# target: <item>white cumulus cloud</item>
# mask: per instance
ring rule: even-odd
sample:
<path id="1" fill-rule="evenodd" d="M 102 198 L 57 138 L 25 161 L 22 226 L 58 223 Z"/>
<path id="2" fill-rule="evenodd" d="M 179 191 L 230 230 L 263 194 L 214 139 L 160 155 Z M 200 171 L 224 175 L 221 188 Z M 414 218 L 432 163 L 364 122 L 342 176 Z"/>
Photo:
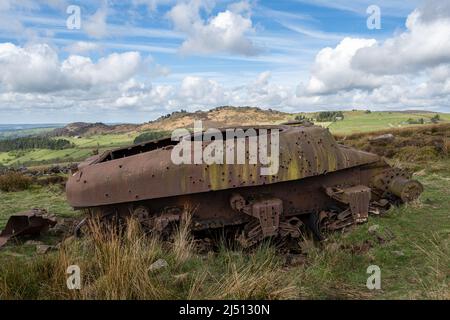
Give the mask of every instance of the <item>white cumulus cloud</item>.
<path id="1" fill-rule="evenodd" d="M 188 38 L 181 45 L 180 51 L 185 54 L 205 54 L 219 52 L 223 52 L 248 56 L 257 54 L 260 50 L 247 36 L 254 31 L 248 8 L 250 8 L 242 3 L 240 3 L 205 20 L 201 16 L 200 11 L 203 10 L 207 12 L 212 8 L 212 2 L 208 1 L 192 0 L 188 2 L 182 2 L 174 6 L 166 15 L 172 22 L 176 31 L 184 32 Z"/>
<path id="2" fill-rule="evenodd" d="M 55 49 L 46 44 L 38 44 L 22 47 L 17 46 L 11 43 L 2 43 L 0 47 L 0 83 L 7 91 L 26 92 L 50 92 L 74 89 L 87 90 L 94 86 L 101 86 L 123 82 L 140 72 L 143 60 L 138 52 L 113 53 L 94 62 L 91 58 L 77 55 L 71 55 L 65 60 L 61 62 Z"/>
<path id="3" fill-rule="evenodd" d="M 357 69 L 367 72 L 379 74 L 396 74 L 420 71 L 428 67 L 433 67 L 445 63 L 450 63 L 450 16 L 442 15 L 442 12 L 436 15 L 433 21 L 430 16 L 432 12 L 425 11 L 426 14 L 419 9 L 417 9 L 409 15 L 406 24 L 407 30 L 404 32 L 379 44 L 358 50 L 355 54 L 352 60 L 352 66 Z"/>
<path id="4" fill-rule="evenodd" d="M 425 2 L 423 6 L 416 9 L 408 16 L 406 23 L 406 30 L 380 42 L 373 39 L 345 38 L 334 48 L 324 48 L 316 56 L 311 71 L 309 82 L 299 85 L 297 95 L 301 97 L 306 96 L 333 95 L 344 100 L 345 93 L 352 93 L 355 98 L 351 102 L 362 101 L 357 99 L 363 95 L 368 104 L 390 103 L 397 106 L 402 105 L 407 108 L 421 105 L 424 109 L 427 105 L 448 106 L 447 71 L 450 64 L 450 5 L 432 0 Z"/>
<path id="5" fill-rule="evenodd" d="M 321 50 L 316 57 L 312 69 L 312 73 L 309 81 L 305 88 L 300 88 L 300 93 L 316 95 L 321 94 L 330 94 L 335 93 L 341 90 L 345 90 L 357 88 L 374 88 L 380 85 L 382 80 L 378 77 L 352 68 L 351 65 L 352 59 L 357 51 L 362 48 L 371 47 L 376 44 L 376 40 L 372 39 L 365 39 L 345 38 L 334 48 L 327 47 Z"/>

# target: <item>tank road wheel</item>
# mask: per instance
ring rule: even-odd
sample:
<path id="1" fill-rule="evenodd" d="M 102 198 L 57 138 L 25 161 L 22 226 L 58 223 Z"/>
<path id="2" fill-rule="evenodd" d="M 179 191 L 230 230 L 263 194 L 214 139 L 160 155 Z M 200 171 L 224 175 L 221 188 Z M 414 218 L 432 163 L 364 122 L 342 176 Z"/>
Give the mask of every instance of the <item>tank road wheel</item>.
<path id="1" fill-rule="evenodd" d="M 138 222 L 145 232 L 149 231 L 152 227 L 150 219 L 150 213 L 147 207 L 143 206 L 137 206 L 137 207 L 131 210 L 131 217 L 137 220 Z"/>
<path id="2" fill-rule="evenodd" d="M 150 212 L 149 208 L 143 205 L 139 205 L 129 209 L 131 217 L 137 220 L 143 229 L 147 233 L 152 233 L 166 239 L 170 237 L 175 228 L 178 224 L 180 220 L 182 209 L 177 207 L 169 207 L 162 209 L 160 213 Z"/>
<path id="3" fill-rule="evenodd" d="M 310 214 L 309 215 L 306 224 L 308 228 L 311 232 L 313 236 L 316 240 L 320 241 L 324 240 L 324 237 L 321 231 L 321 221 L 324 217 L 322 213 L 314 212 Z"/>
<path id="4" fill-rule="evenodd" d="M 300 238 L 303 234 L 302 230 L 304 226 L 303 222 L 299 218 L 295 217 L 290 218 L 286 220 L 282 219 L 279 224 L 279 228 L 277 234 L 270 236 L 264 235 L 261 225 L 260 221 L 256 219 L 252 219 L 252 221 L 247 223 L 241 233 L 237 235 L 236 239 L 239 244 L 244 248 L 249 248 L 259 243 L 265 239 L 273 239 L 276 243 L 278 248 L 279 247 L 283 246 L 292 240 Z"/>
<path id="5" fill-rule="evenodd" d="M 316 240 L 321 241 L 325 240 L 328 233 L 339 230 L 343 229 L 352 225 L 355 223 L 353 215 L 350 208 L 348 208 L 339 212 L 335 210 L 317 212 L 310 214 L 308 220 L 307 225 L 312 233 Z"/>
<path id="6" fill-rule="evenodd" d="M 148 208 L 144 206 L 139 206 L 135 208 L 134 208 L 132 212 L 132 217 L 137 219 L 139 222 L 144 221 L 149 219 L 149 215 L 150 215 Z"/>
<path id="7" fill-rule="evenodd" d="M 244 248 L 250 248 L 264 239 L 264 237 L 261 226 L 260 222 L 256 219 L 252 219 L 252 221 L 247 223 L 241 233 L 237 235 L 236 239 L 239 244 Z"/>
<path id="8" fill-rule="evenodd" d="M 250 199 L 246 199 L 239 194 L 233 194 L 230 199 L 231 208 L 238 212 L 245 214 L 250 217 L 251 221 L 246 224 L 241 234 L 235 238 L 244 248 L 248 248 L 260 242 L 266 238 L 274 239 L 279 243 L 283 243 L 291 239 L 299 238 L 302 234 L 303 223 L 298 217 L 283 218 L 283 203 L 281 199 L 273 197 L 253 197 Z"/>

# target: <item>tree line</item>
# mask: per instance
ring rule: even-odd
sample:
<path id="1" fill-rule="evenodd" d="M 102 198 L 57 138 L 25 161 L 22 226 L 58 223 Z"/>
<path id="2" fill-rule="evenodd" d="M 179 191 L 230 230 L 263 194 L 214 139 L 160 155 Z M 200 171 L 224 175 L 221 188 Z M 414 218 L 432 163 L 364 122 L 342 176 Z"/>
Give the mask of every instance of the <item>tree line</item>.
<path id="1" fill-rule="evenodd" d="M 134 143 L 135 144 L 143 143 L 143 142 L 160 139 L 162 138 L 169 137 L 171 135 L 169 131 L 149 131 L 141 134 L 135 138 Z"/>
<path id="2" fill-rule="evenodd" d="M 7 152 L 16 150 L 39 149 L 43 149 L 60 150 L 70 148 L 74 145 L 69 141 L 65 139 L 52 139 L 48 137 L 21 137 L 17 138 L 2 140 L 0 140 L 0 152 Z"/>

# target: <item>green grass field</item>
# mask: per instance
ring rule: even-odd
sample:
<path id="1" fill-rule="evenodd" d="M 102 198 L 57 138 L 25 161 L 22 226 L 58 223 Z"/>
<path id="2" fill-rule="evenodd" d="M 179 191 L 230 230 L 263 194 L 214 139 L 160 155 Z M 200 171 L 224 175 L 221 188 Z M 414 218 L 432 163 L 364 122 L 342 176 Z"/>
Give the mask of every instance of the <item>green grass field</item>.
<path id="1" fill-rule="evenodd" d="M 46 209 L 51 214 L 55 214 L 62 217 L 70 217 L 77 216 L 79 212 L 74 211 L 68 204 L 65 198 L 65 192 L 61 187 L 54 185 L 46 187 L 34 186 L 28 190 L 17 192 L 0 192 L 0 202 L 1 206 L 0 211 L 0 230 L 4 227 L 9 216 L 15 213 L 26 211 L 36 207 Z"/>
<path id="2" fill-rule="evenodd" d="M 386 112 L 375 112 L 367 113 L 364 111 L 346 111 L 344 114 L 344 119 L 334 122 L 316 123 L 329 128 L 332 133 L 337 134 L 349 134 L 361 132 L 368 132 L 394 128 L 399 128 L 415 126 L 421 126 L 419 125 L 412 125 L 405 123 L 409 119 L 417 120 L 422 118 L 427 121 L 436 114 L 430 113 L 418 113 Z M 450 121 L 450 114 L 440 114 L 442 122 Z M 311 118 L 311 114 L 305 113 L 307 114 L 301 114 Z"/>
<path id="3" fill-rule="evenodd" d="M 127 134 L 123 134 L 95 135 L 88 137 L 75 138 L 71 137 L 61 137 L 73 143 L 76 147 L 60 150 L 55 150 L 41 149 L 29 150 L 18 152 L 0 152 L 0 163 L 7 166 L 16 165 L 24 165 L 33 164 L 37 165 L 41 163 L 49 164 L 53 162 L 58 163 L 80 161 L 92 155 L 97 149 L 101 152 L 107 150 L 121 147 L 129 145 L 133 143 L 134 139 L 137 135 L 136 133 L 131 133 Z"/>
<path id="4" fill-rule="evenodd" d="M 368 114 L 362 111 L 358 111 L 354 112 L 345 112 L 344 120 L 335 122 L 328 126 L 333 134 L 348 134 L 360 132 L 367 132 L 393 128 L 401 128 L 415 125 L 404 124 L 409 119 L 418 119 L 423 118 L 425 121 L 430 119 L 435 114 L 425 113 L 409 113 L 387 112 L 372 112 Z M 442 121 L 450 121 L 450 114 L 440 114 Z"/>

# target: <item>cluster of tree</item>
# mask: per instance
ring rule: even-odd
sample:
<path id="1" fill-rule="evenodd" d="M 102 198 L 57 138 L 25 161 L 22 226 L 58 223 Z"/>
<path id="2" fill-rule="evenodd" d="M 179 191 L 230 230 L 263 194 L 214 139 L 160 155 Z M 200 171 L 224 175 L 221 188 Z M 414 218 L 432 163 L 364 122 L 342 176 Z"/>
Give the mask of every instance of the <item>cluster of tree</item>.
<path id="1" fill-rule="evenodd" d="M 430 119 L 432 123 L 436 123 L 440 121 L 441 121 L 440 115 L 438 114 L 435 115 Z"/>
<path id="2" fill-rule="evenodd" d="M 304 115 L 297 115 L 296 117 L 295 115 L 295 120 L 298 121 L 306 121 L 313 122 L 313 119 L 311 118 L 309 118 Z"/>
<path id="3" fill-rule="evenodd" d="M 188 113 L 189 112 L 184 109 L 180 109 L 182 110 L 172 112 L 165 115 L 163 115 L 156 119 L 155 122 L 161 120 L 167 119 L 172 117 L 177 116 L 188 114 Z"/>
<path id="4" fill-rule="evenodd" d="M 48 137 L 30 136 L 32 137 L 24 137 L 16 138 L 12 139 L 0 140 L 0 152 L 7 152 L 16 150 L 39 149 L 43 149 L 60 150 L 73 147 L 73 144 L 69 141 L 65 139 L 52 139 Z"/>
<path id="5" fill-rule="evenodd" d="M 410 118 L 406 120 L 406 123 L 409 124 L 424 124 L 425 122 L 423 118 L 415 119 Z"/>
<path id="6" fill-rule="evenodd" d="M 148 141 L 159 139 L 170 136 L 170 132 L 164 131 L 149 131 L 141 134 L 135 138 L 134 143 L 137 144 Z"/>
<path id="7" fill-rule="evenodd" d="M 331 122 L 344 119 L 344 115 L 342 111 L 322 111 L 324 112 L 319 112 L 316 116 L 316 120 L 319 122 Z"/>
<path id="8" fill-rule="evenodd" d="M 408 124 L 425 124 L 427 122 L 424 118 L 412 119 L 414 118 L 410 118 L 405 121 Z M 429 122 L 430 122 L 434 124 L 439 123 L 437 122 L 441 121 L 441 118 L 439 114 L 435 114 L 434 116 L 429 119 Z"/>

